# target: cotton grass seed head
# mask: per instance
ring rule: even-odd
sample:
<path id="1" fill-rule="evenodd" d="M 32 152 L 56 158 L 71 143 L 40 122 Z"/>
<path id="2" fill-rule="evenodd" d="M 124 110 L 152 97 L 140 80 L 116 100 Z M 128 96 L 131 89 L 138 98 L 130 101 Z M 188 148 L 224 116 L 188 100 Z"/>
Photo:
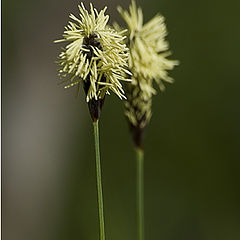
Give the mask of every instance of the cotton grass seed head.
<path id="1" fill-rule="evenodd" d="M 173 83 L 173 79 L 168 76 L 168 70 L 172 70 L 178 63 L 177 61 L 170 60 L 166 58 L 170 55 L 168 42 L 165 39 L 167 33 L 166 26 L 164 22 L 164 18 L 162 15 L 158 14 L 144 25 L 143 20 L 142 8 L 137 8 L 135 1 L 132 1 L 128 11 L 124 10 L 120 7 L 117 9 L 127 24 L 128 30 L 126 34 L 130 52 L 129 65 L 129 69 L 132 74 L 132 80 L 131 84 L 126 85 L 125 90 L 127 98 L 125 102 L 125 113 L 131 125 L 143 129 L 149 121 L 151 116 L 152 95 L 156 94 L 156 91 L 153 86 L 153 83 L 156 82 L 161 90 L 165 89 L 163 82 Z"/>
<path id="2" fill-rule="evenodd" d="M 90 10 L 88 13 L 82 2 L 79 8 L 79 19 L 72 14 L 69 15 L 71 20 L 65 28 L 63 39 L 56 40 L 55 43 L 63 42 L 67 43 L 60 54 L 59 57 L 58 63 L 60 67 L 59 74 L 65 84 L 65 89 L 76 85 L 79 87 L 80 82 L 83 82 L 87 102 L 94 100 L 94 101 L 103 100 L 106 94 L 110 94 L 110 90 L 120 97 L 120 99 L 125 98 L 124 92 L 120 80 L 129 81 L 126 77 L 128 56 L 128 49 L 124 41 L 125 36 L 107 25 L 109 19 L 109 15 L 105 15 L 106 7 L 99 12 L 90 3 Z"/>

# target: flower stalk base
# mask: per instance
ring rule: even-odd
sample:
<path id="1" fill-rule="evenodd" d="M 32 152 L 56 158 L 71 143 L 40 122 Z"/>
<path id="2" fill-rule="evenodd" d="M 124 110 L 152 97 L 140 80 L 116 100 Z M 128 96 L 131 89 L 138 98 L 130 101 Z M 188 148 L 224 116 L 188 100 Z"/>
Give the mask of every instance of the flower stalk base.
<path id="1" fill-rule="evenodd" d="M 100 240 L 105 240 L 105 235 L 104 216 L 103 195 L 102 185 L 101 174 L 101 165 L 100 158 L 99 139 L 99 134 L 98 121 L 97 119 L 94 123 L 93 121 L 94 133 L 95 146 L 96 158 L 96 170 L 97 186 L 97 190 L 98 206 L 99 224 Z"/>

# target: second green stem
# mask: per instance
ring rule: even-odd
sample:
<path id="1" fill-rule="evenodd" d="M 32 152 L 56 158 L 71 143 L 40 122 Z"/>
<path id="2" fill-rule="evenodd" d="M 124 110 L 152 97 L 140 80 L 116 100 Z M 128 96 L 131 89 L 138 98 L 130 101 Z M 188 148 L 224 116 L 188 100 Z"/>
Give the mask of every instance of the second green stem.
<path id="1" fill-rule="evenodd" d="M 142 149 L 137 148 L 136 151 L 137 169 L 137 214 L 138 240 L 144 240 L 144 153 Z"/>

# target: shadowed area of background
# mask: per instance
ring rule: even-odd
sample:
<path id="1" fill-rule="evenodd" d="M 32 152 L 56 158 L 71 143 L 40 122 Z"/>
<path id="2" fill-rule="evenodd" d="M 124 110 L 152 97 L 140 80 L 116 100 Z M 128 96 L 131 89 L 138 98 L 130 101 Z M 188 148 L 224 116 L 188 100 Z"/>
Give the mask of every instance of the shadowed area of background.
<path id="1" fill-rule="evenodd" d="M 240 83 L 239 64 L 240 20 L 239 13 L 240 3 L 233 0 L 226 1 L 154 0 L 142 1 L 138 2 L 143 8 L 146 21 L 159 12 L 165 16 L 169 33 L 168 38 L 173 54 L 172 59 L 179 59 L 182 64 L 169 74 L 175 79 L 175 83 L 167 86 L 166 91 L 153 97 L 153 117 L 145 135 L 145 195 L 146 239 L 183 240 L 235 240 L 240 239 L 240 177 L 239 173 L 240 139 L 240 120 L 239 95 Z M 3 0 L 2 5 L 2 174 L 2 223 L 4 240 L 31 240 L 76 239 L 93 240 L 98 239 L 98 231 L 93 138 L 93 132 L 82 90 L 79 97 L 75 98 L 75 89 L 65 90 L 58 84 L 57 68 L 54 62 L 60 49 L 60 45 L 54 45 L 52 41 L 60 37 L 68 20 L 69 13 L 77 14 L 77 1 L 50 0 L 36 1 L 11 1 Z M 136 239 L 135 202 L 135 158 L 123 111 L 122 102 L 113 94 L 106 98 L 100 124 L 101 146 L 107 239 L 122 240 Z M 116 10 L 118 3 L 127 8 L 129 1 L 118 1 L 103 0 L 92 2 L 99 9 L 108 6 L 107 13 L 111 15 L 110 20 L 121 20 Z"/>

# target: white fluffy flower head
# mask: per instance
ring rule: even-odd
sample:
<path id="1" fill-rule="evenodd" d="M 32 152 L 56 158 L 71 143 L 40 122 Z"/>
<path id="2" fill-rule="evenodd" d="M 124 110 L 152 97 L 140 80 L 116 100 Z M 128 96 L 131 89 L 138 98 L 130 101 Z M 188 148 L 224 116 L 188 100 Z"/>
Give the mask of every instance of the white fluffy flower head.
<path id="1" fill-rule="evenodd" d="M 105 15 L 106 7 L 99 12 L 90 3 L 90 12 L 87 11 L 82 2 L 79 8 L 80 19 L 71 14 L 70 15 L 71 20 L 65 28 L 63 39 L 54 41 L 57 42 L 68 42 L 68 43 L 60 54 L 58 63 L 60 66 L 59 74 L 66 84 L 65 89 L 76 85 L 79 87 L 80 82 L 83 82 L 86 95 L 86 101 L 88 102 L 92 99 L 96 100 L 103 99 L 106 94 L 110 94 L 110 90 L 112 91 L 121 98 L 125 98 L 124 92 L 120 80 L 127 81 L 129 80 L 125 78 L 127 72 L 128 49 L 125 44 L 123 34 L 107 26 L 109 16 Z"/>
<path id="2" fill-rule="evenodd" d="M 168 76 L 168 70 L 172 70 L 178 63 L 178 61 L 166 59 L 170 55 L 168 42 L 165 39 L 167 33 L 166 26 L 164 22 L 164 18 L 162 15 L 158 14 L 145 24 L 143 22 L 143 16 L 142 9 L 137 7 L 135 1 L 132 1 L 128 11 L 124 10 L 118 6 L 118 10 L 128 26 L 128 41 L 130 53 L 129 64 L 129 69 L 132 74 L 132 82 L 126 86 L 125 90 L 128 101 L 125 101 L 125 113 L 132 125 L 144 128 L 150 119 L 151 117 L 151 111 L 152 95 L 157 93 L 153 86 L 154 81 L 158 84 L 161 90 L 165 89 L 163 82 L 173 83 L 173 79 Z"/>

